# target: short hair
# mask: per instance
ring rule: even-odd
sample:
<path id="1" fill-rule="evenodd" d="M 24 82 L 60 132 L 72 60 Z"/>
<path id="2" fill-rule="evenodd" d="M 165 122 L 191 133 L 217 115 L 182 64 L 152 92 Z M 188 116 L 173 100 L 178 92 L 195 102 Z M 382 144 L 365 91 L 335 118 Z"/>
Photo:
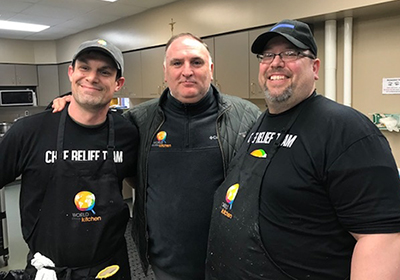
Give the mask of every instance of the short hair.
<path id="1" fill-rule="evenodd" d="M 212 59 L 210 51 L 208 45 L 199 37 L 191 33 L 187 32 L 183 33 L 181 33 L 173 36 L 170 38 L 166 44 L 165 49 L 164 62 L 165 64 L 166 58 L 166 53 L 171 44 L 176 40 L 183 37 L 189 37 L 201 43 L 206 49 L 209 55 L 210 59 L 210 64 L 212 63 Z"/>

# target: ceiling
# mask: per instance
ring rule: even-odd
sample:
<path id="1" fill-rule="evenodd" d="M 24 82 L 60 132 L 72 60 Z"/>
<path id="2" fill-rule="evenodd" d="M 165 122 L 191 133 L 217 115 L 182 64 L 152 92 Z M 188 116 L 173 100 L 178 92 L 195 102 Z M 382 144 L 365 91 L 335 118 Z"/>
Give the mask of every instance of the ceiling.
<path id="1" fill-rule="evenodd" d="M 4 30 L 0 29 L 0 38 L 31 40 L 55 40 L 104 24 L 126 17 L 143 12 L 148 9 L 161 6 L 178 0 L 119 0 L 116 2 L 107 2 L 100 0 L 0 0 L 0 20 L 5 20 L 46 25 L 51 27 L 38 33 Z"/>

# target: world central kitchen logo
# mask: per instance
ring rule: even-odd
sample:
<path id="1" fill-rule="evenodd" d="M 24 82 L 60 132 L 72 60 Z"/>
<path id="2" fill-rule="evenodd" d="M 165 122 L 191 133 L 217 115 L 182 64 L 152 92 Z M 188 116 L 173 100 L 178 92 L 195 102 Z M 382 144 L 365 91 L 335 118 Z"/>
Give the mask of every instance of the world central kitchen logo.
<path id="1" fill-rule="evenodd" d="M 167 144 L 166 137 L 167 139 L 167 132 L 165 131 L 159 131 L 156 136 L 156 141 L 154 141 L 152 145 L 153 147 L 166 148 L 170 148 L 171 146 L 171 144 Z"/>
<path id="2" fill-rule="evenodd" d="M 92 192 L 86 191 L 81 191 L 75 195 L 74 202 L 76 207 L 80 212 L 76 213 L 72 213 L 72 215 L 73 219 L 78 220 L 82 222 L 94 222 L 101 221 L 101 216 L 91 216 L 96 214 L 94 210 L 94 208 L 96 200 L 95 196 Z"/>

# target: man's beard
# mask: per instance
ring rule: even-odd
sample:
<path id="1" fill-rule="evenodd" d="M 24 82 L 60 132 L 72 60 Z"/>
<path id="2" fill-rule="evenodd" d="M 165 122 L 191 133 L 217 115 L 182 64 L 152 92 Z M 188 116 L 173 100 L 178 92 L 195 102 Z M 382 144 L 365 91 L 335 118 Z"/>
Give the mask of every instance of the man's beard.
<path id="1" fill-rule="evenodd" d="M 81 98 L 79 95 L 77 99 L 76 97 L 76 102 L 83 108 L 84 108 L 89 111 L 93 111 L 95 112 L 109 105 L 109 102 L 104 101 L 99 98 L 87 98 L 89 99 Z"/>
<path id="2" fill-rule="evenodd" d="M 265 91 L 265 99 L 271 103 L 282 103 L 288 100 L 293 94 L 293 88 L 290 86 L 289 86 L 280 94 L 276 96 L 271 95 L 270 90 L 269 92 L 268 87 Z"/>

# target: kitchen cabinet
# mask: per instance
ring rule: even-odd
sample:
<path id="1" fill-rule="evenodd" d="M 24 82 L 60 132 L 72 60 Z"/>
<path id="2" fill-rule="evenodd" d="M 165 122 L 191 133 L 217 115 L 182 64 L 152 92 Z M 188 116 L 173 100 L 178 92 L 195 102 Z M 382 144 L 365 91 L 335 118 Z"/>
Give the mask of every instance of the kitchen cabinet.
<path id="1" fill-rule="evenodd" d="M 120 91 L 114 94 L 115 97 L 120 97 L 139 98 L 143 97 L 142 76 L 142 71 L 141 54 L 140 50 L 135 52 L 124 53 L 124 72 L 123 76 L 125 77 L 125 81 L 124 85 Z"/>
<path id="2" fill-rule="evenodd" d="M 241 32 L 227 35 L 218 36 L 214 38 L 214 49 L 215 55 L 214 59 L 215 65 L 214 64 L 215 73 L 214 77 L 215 79 L 214 83 L 221 92 L 226 94 L 238 96 L 244 98 L 249 98 L 249 55 L 250 49 L 248 43 L 248 32 Z"/>
<path id="3" fill-rule="evenodd" d="M 0 64 L 0 73 L 2 73 L 0 76 L 0 86 L 36 86 L 38 82 L 37 71 L 37 65 L 24 65 L 4 64 Z"/>
<path id="4" fill-rule="evenodd" d="M 58 70 L 59 90 L 59 94 L 61 95 L 71 91 L 71 84 L 68 75 L 68 68 L 70 64 L 71 63 L 66 63 L 58 65 Z"/>
<path id="5" fill-rule="evenodd" d="M 251 46 L 255 39 L 261 34 L 269 30 L 271 28 L 262 28 L 258 29 L 249 31 L 249 51 L 250 55 L 249 60 L 249 98 L 252 99 L 264 99 L 265 95 L 258 82 L 259 64 L 258 60 L 255 54 L 251 53 Z"/>
<path id="6" fill-rule="evenodd" d="M 59 88 L 59 82 L 58 65 L 38 65 L 38 85 L 37 89 L 38 103 L 39 106 L 46 106 L 53 100 L 60 95 Z"/>
<path id="7" fill-rule="evenodd" d="M 208 47 L 213 63 L 214 63 L 214 58 L 215 54 L 214 47 L 214 38 L 212 37 L 204 39 L 203 40 L 203 41 Z M 214 70 L 212 82 L 215 86 L 214 80 L 215 74 L 215 64 L 214 66 Z"/>
<path id="8" fill-rule="evenodd" d="M 164 81 L 163 65 L 164 57 L 164 53 L 165 47 L 158 47 L 154 48 L 148 49 L 141 51 L 142 75 L 142 98 L 155 98 L 159 97 L 165 88 L 167 87 Z"/>

